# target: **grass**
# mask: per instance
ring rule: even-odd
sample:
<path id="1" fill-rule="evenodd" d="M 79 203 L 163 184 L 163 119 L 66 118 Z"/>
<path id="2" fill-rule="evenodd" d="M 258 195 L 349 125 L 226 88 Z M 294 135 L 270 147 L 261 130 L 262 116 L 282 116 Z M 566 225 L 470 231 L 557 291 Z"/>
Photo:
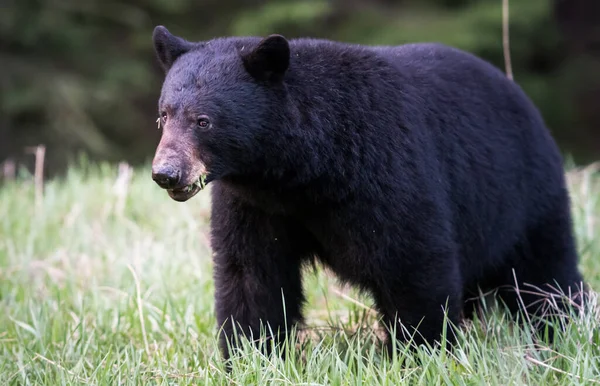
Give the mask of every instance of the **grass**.
<path id="1" fill-rule="evenodd" d="M 223 385 L 391 385 L 405 384 L 499 385 L 555 385 L 600 383 L 600 320 L 598 307 L 581 315 L 573 313 L 573 321 L 552 347 L 535 346 L 529 332 L 514 325 L 500 309 L 462 328 L 454 354 L 423 349 L 412 355 L 401 355 L 394 360 L 383 359 L 373 341 L 377 334 L 377 321 L 369 309 L 370 299 L 347 288 L 339 288 L 335 280 L 321 270 L 304 277 L 309 301 L 306 310 L 308 329 L 302 344 L 287 361 L 264 356 L 246 345 L 230 374 L 226 372 L 217 351 L 210 253 L 207 234 L 209 218 L 209 193 L 202 192 L 186 204 L 175 203 L 151 181 L 148 168 L 136 169 L 126 192 L 116 184 L 117 169 L 104 165 L 73 168 L 64 179 L 47 182 L 43 201 L 35 206 L 34 188 L 29 178 L 0 187 L 0 384 L 15 385 L 187 385 L 206 384 Z M 600 288 L 600 177 L 590 168 L 569 173 L 582 270 L 592 289 Z"/>

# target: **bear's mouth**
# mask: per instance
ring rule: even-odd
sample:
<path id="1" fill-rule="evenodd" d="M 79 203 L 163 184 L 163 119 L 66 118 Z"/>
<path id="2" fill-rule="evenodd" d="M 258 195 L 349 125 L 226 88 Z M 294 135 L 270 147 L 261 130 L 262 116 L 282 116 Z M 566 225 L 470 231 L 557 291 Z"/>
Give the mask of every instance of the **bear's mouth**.
<path id="1" fill-rule="evenodd" d="M 184 202 L 188 200 L 194 196 L 199 192 L 205 188 L 207 184 L 207 174 L 203 174 L 193 183 L 188 185 L 181 188 L 171 189 L 167 190 L 169 196 L 174 200 L 180 202 Z"/>

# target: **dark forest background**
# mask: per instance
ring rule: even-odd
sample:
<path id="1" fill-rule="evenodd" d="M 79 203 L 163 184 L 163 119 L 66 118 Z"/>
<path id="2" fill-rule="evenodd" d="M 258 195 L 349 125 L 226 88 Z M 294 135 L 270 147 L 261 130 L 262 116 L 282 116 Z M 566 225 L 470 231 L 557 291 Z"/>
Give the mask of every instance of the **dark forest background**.
<path id="1" fill-rule="evenodd" d="M 61 170 L 81 152 L 93 160 L 124 161 L 134 164 L 147 161 L 152 157 L 159 133 L 156 129 L 156 106 L 163 75 L 156 62 L 150 41 L 154 25 L 163 24 L 173 32 L 190 40 L 203 40 L 222 35 L 262 35 L 279 32 L 289 38 L 304 36 L 320 37 L 367 44 L 396 44 L 419 41 L 439 41 L 470 51 L 504 68 L 502 45 L 502 0 L 131 0 L 0 0 L 0 163 L 9 159 L 30 167 L 33 158 L 25 154 L 24 147 L 42 144 L 46 146 L 46 169 L 52 174 Z M 581 164 L 600 159 L 600 0 L 510 0 L 510 36 L 514 77 L 539 107 L 565 154 Z"/>

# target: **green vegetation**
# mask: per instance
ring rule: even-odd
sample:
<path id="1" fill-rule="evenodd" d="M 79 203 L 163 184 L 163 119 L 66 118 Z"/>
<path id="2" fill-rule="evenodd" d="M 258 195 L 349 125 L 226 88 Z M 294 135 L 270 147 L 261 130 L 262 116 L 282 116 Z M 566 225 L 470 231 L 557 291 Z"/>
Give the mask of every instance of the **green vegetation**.
<path id="1" fill-rule="evenodd" d="M 108 2 L 101 0 L 8 0 L 0 14 L 0 162 L 9 157 L 29 163 L 22 152 L 24 146 L 47 145 L 47 169 L 53 172 L 64 169 L 69 157 L 81 150 L 98 160 L 144 162 L 151 156 L 159 132 L 152 129 L 163 74 L 156 62 L 151 42 L 152 29 L 158 24 L 166 25 L 172 32 L 191 40 L 204 40 L 223 35 L 262 35 L 279 32 L 289 37 L 312 36 L 366 44 L 397 44 L 422 41 L 438 41 L 470 51 L 503 68 L 501 0 L 168 0 L 117 0 Z M 600 122 L 595 102 L 600 88 L 593 38 L 596 24 L 592 11 L 577 17 L 582 2 L 566 2 L 564 17 L 577 28 L 560 28 L 559 16 L 553 12 L 555 0 L 511 0 L 510 5 L 511 52 L 515 78 L 539 107 L 565 153 L 573 154 L 580 164 L 597 158 Z M 571 37 L 562 30 L 580 31 L 581 36 Z M 596 0 L 583 0 L 590 4 Z"/>
<path id="2" fill-rule="evenodd" d="M 377 321 L 369 310 L 370 300 L 350 289 L 338 287 L 336 281 L 321 270 L 306 275 L 308 330 L 303 331 L 304 342 L 285 363 L 275 357 L 267 358 L 247 346 L 229 375 L 225 371 L 216 347 L 210 252 L 207 234 L 209 218 L 209 187 L 184 205 L 173 201 L 151 181 L 149 167 L 135 170 L 130 184 L 117 183 L 117 169 L 106 165 L 71 168 L 65 178 L 48 182 L 43 200 L 36 205 L 33 185 L 27 178 L 0 188 L 0 383 L 10 385 L 127 385 L 180 385 L 203 384 L 226 385 L 331 385 L 468 384 L 589 385 L 600 381 L 600 308 L 582 315 L 572 314 L 573 322 L 553 347 L 534 347 L 530 333 L 514 326 L 500 309 L 465 327 L 455 354 L 422 350 L 414 356 L 402 355 L 395 361 L 382 360 L 373 341 L 378 332 Z M 600 174 L 591 168 L 569 174 L 583 272 L 592 289 L 600 288 Z"/>

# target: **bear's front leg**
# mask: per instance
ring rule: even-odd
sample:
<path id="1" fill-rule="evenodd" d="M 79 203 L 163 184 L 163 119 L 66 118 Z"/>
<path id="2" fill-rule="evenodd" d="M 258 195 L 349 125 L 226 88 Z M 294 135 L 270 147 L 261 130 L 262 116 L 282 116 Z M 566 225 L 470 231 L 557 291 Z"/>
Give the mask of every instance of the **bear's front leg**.
<path id="1" fill-rule="evenodd" d="M 309 255 L 309 244 L 302 229 L 285 216 L 269 214 L 239 199 L 217 182 L 212 190 L 211 241 L 214 257 L 214 270 L 216 314 L 220 335 L 220 347 L 225 360 L 231 356 L 230 348 L 235 348 L 237 339 L 242 335 L 257 343 L 260 338 L 261 328 L 266 334 L 267 341 L 263 348 L 266 352 L 270 352 L 271 340 L 277 342 L 284 337 L 285 331 L 301 320 L 301 307 L 304 299 L 302 291 L 301 268 L 304 258 Z"/>

